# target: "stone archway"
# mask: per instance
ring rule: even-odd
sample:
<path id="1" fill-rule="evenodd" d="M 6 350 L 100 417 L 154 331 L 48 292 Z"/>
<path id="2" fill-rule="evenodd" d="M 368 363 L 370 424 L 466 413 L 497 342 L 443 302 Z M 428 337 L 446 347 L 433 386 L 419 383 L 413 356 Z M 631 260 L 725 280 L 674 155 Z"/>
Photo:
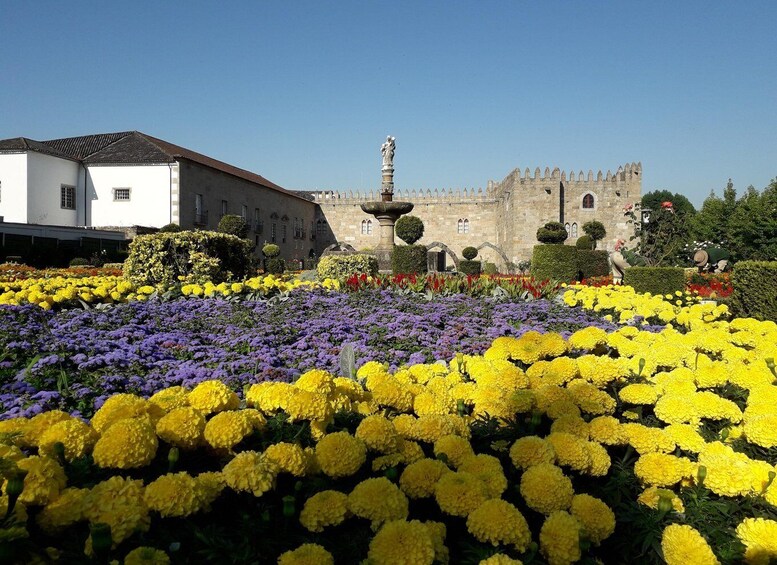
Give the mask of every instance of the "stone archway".
<path id="1" fill-rule="evenodd" d="M 487 248 L 491 249 L 498 254 L 503 261 L 508 274 L 513 274 L 514 269 L 511 266 L 511 264 L 508 258 L 501 248 L 489 242 L 485 242 L 476 247 L 479 251 L 480 249 Z"/>
<path id="2" fill-rule="evenodd" d="M 347 243 L 343 242 L 337 242 L 326 247 L 322 252 L 322 256 L 329 254 L 333 252 L 345 252 L 356 253 L 356 249 L 351 245 Z"/>
<path id="3" fill-rule="evenodd" d="M 450 256 L 452 260 L 457 271 L 459 270 L 459 259 L 457 256 L 448 246 L 441 242 L 436 241 L 426 246 L 427 251 L 430 251 L 436 248 L 440 248 Z"/>

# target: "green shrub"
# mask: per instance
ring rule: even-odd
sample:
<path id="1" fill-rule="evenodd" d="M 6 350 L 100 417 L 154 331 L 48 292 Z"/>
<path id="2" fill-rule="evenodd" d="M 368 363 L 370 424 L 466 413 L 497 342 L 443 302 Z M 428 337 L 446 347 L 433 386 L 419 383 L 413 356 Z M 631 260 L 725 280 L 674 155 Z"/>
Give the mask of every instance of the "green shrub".
<path id="1" fill-rule="evenodd" d="M 72 259 L 71 259 L 68 266 L 73 267 L 89 265 L 91 263 L 85 258 L 80 257 L 76 257 Z"/>
<path id="2" fill-rule="evenodd" d="M 318 279 L 323 280 L 329 278 L 336 279 L 347 278 L 351 275 L 365 273 L 372 276 L 378 275 L 378 262 L 375 256 L 363 254 L 354 254 L 350 255 L 327 255 L 321 258 L 317 267 Z"/>
<path id="3" fill-rule="evenodd" d="M 238 215 L 226 214 L 220 220 L 217 228 L 217 232 L 230 234 L 243 239 L 247 236 L 249 227 L 245 219 Z"/>
<path id="4" fill-rule="evenodd" d="M 209 280 L 217 283 L 233 279 L 244 279 L 250 272 L 251 265 L 250 256 L 252 244 L 233 235 L 208 231 L 185 231 L 177 233 L 159 233 L 135 237 L 129 248 L 129 256 L 124 263 L 124 276 L 137 285 L 157 285 L 168 286 L 181 281 L 185 283 L 203 283 Z"/>
<path id="5" fill-rule="evenodd" d="M 643 293 L 649 292 L 655 295 L 673 294 L 677 291 L 683 291 L 685 287 L 685 278 L 684 269 L 679 267 L 654 267 L 641 266 L 627 268 L 625 271 L 623 284 L 633 287 L 636 292 Z"/>
<path id="6" fill-rule="evenodd" d="M 265 244 L 262 248 L 262 252 L 265 257 L 270 258 L 274 258 L 280 256 L 280 248 L 278 245 L 270 243 L 271 244 Z"/>
<path id="7" fill-rule="evenodd" d="M 567 283 L 577 280 L 578 272 L 577 255 L 578 251 L 575 247 L 561 244 L 545 244 L 534 246 L 531 262 L 531 276 L 538 281 L 547 280 L 555 280 Z"/>
<path id="8" fill-rule="evenodd" d="M 777 322 L 777 261 L 740 261 L 735 264 L 731 277 L 733 292 L 731 296 L 731 304 L 734 315 L 741 317 L 750 317 L 761 320 L 771 320 Z"/>
<path id="9" fill-rule="evenodd" d="M 587 235 L 583 235 L 576 240 L 575 245 L 577 249 L 589 250 L 593 250 L 595 247 L 595 242 L 591 237 Z"/>
<path id="10" fill-rule="evenodd" d="M 538 229 L 536 236 L 539 242 L 549 244 L 559 244 L 564 242 L 568 238 L 568 234 L 563 224 L 559 222 L 548 222 L 542 227 Z"/>
<path id="11" fill-rule="evenodd" d="M 463 274 L 468 275 L 479 275 L 481 272 L 481 261 L 477 261 L 465 259 L 460 261 L 459 262 L 458 271 Z"/>
<path id="12" fill-rule="evenodd" d="M 604 225 L 598 221 L 595 220 L 584 223 L 582 227 L 583 232 L 592 239 L 594 243 L 593 247 L 596 247 L 596 242 L 603 239 L 606 235 L 606 229 Z"/>
<path id="13" fill-rule="evenodd" d="M 174 223 L 170 223 L 163 226 L 163 227 L 159 229 L 159 233 L 174 233 L 181 232 L 182 230 L 181 226 L 177 224 Z"/>
<path id="14" fill-rule="evenodd" d="M 578 248 L 577 253 L 578 269 L 580 277 L 585 278 L 607 276 L 610 272 L 609 254 L 603 250 L 594 250 L 589 248 L 581 249 Z"/>
<path id="15" fill-rule="evenodd" d="M 392 273 L 396 274 L 418 274 L 427 272 L 427 248 L 423 245 L 408 245 L 404 246 L 395 246 L 391 254 Z"/>
<path id="16" fill-rule="evenodd" d="M 462 254 L 465 260 L 472 260 L 477 256 L 478 252 L 478 250 L 474 247 L 470 246 L 463 248 Z"/>
<path id="17" fill-rule="evenodd" d="M 483 265 L 483 273 L 487 275 L 494 275 L 498 273 L 496 264 L 489 262 L 484 262 Z"/>
<path id="18" fill-rule="evenodd" d="M 268 258 L 265 262 L 265 273 L 270 274 L 282 274 L 285 272 L 286 266 L 284 259 L 274 257 L 272 258 Z"/>
<path id="19" fill-rule="evenodd" d="M 399 218 L 395 224 L 395 233 L 399 238 L 409 245 L 412 245 L 422 237 L 424 233 L 424 225 L 421 219 L 415 216 L 410 216 L 406 215 Z"/>

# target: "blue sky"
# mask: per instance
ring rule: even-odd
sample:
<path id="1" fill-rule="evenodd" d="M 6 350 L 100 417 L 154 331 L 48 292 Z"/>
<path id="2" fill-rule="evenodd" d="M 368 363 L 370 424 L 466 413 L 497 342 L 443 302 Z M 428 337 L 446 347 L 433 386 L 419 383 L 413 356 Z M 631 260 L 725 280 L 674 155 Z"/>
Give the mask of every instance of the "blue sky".
<path id="1" fill-rule="evenodd" d="M 136 129 L 256 172 L 289 189 L 379 189 L 380 145 L 388 133 L 397 137 L 395 182 L 398 188 L 484 187 L 489 179 L 500 180 L 514 168 L 613 169 L 630 161 L 643 161 L 643 192 L 660 188 L 685 194 L 698 206 L 714 187 L 719 193 L 730 176 L 740 191 L 750 184 L 761 190 L 777 173 L 777 36 L 774 32 L 777 2 L 402 2 L 41 2 L 2 2 L 0 66 L 0 138 L 22 136 L 43 139 Z"/>

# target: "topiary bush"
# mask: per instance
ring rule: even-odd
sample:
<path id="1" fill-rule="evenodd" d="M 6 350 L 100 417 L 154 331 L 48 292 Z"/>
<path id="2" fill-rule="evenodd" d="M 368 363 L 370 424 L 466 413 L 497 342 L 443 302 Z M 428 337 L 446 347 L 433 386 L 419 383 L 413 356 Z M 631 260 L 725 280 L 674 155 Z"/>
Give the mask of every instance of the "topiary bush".
<path id="1" fill-rule="evenodd" d="M 406 215 L 399 218 L 395 224 L 395 233 L 399 238 L 409 245 L 412 245 L 422 237 L 424 233 L 424 225 L 421 219 L 415 216 Z"/>
<path id="2" fill-rule="evenodd" d="M 274 275 L 279 274 L 283 274 L 286 268 L 286 264 L 284 259 L 276 257 L 266 259 L 264 269 L 265 267 L 265 273 Z"/>
<path id="3" fill-rule="evenodd" d="M 465 260 L 469 260 L 470 261 L 474 259 L 477 255 L 478 251 L 475 247 L 469 246 L 465 247 L 462 251 L 462 256 L 463 256 Z"/>
<path id="4" fill-rule="evenodd" d="M 233 235 L 208 231 L 185 231 L 177 233 L 159 233 L 135 237 L 129 247 L 129 255 L 123 265 L 124 275 L 135 285 L 169 286 L 179 283 L 203 283 L 210 280 L 216 283 L 234 279 L 243 279 L 250 274 L 251 264 L 250 255 L 252 246 L 250 242 L 241 239 Z"/>
<path id="5" fill-rule="evenodd" d="M 583 235 L 576 240 L 575 245 L 577 249 L 589 250 L 593 250 L 595 247 L 595 242 L 591 237 L 587 235 Z"/>
<path id="6" fill-rule="evenodd" d="M 640 266 L 625 269 L 623 284 L 633 287 L 636 292 L 643 293 L 649 292 L 655 295 L 673 294 L 678 291 L 683 291 L 685 287 L 685 276 L 684 269 L 680 267 L 654 267 Z"/>
<path id="7" fill-rule="evenodd" d="M 395 246 L 392 251 L 391 258 L 392 272 L 395 274 L 413 274 L 426 273 L 428 268 L 427 255 L 427 248 L 423 245 L 408 245 L 404 246 Z"/>
<path id="8" fill-rule="evenodd" d="M 595 220 L 584 223 L 582 227 L 583 232 L 589 237 L 590 237 L 593 243 L 592 249 L 596 247 L 596 242 L 603 239 L 606 235 L 606 229 L 604 225 L 598 221 Z"/>
<path id="9" fill-rule="evenodd" d="M 321 258 L 317 267 L 318 279 L 323 280 L 328 278 L 335 279 L 341 279 L 350 277 L 351 275 L 365 273 L 369 275 L 374 276 L 378 274 L 378 262 L 376 257 L 372 255 L 360 254 L 353 254 L 349 255 L 327 255 Z"/>
<path id="10" fill-rule="evenodd" d="M 247 236 L 249 228 L 245 219 L 238 215 L 226 214 L 220 220 L 217 228 L 217 232 L 230 234 L 243 239 Z"/>
<path id="11" fill-rule="evenodd" d="M 262 247 L 262 252 L 265 257 L 270 258 L 274 258 L 279 256 L 281 251 L 279 246 L 275 244 L 270 243 L 266 244 Z"/>
<path id="12" fill-rule="evenodd" d="M 165 225 L 159 229 L 159 233 L 174 233 L 181 232 L 182 230 L 181 226 L 174 223 L 170 223 Z"/>
<path id="13" fill-rule="evenodd" d="M 536 236 L 538 241 L 547 244 L 559 244 L 564 242 L 568 238 L 568 234 L 563 224 L 556 222 L 548 222 L 542 227 L 538 229 Z"/>
<path id="14" fill-rule="evenodd" d="M 85 258 L 80 257 L 76 257 L 72 259 L 71 259 L 69 263 L 70 268 L 71 267 L 82 266 L 88 265 L 91 263 Z"/>
<path id="15" fill-rule="evenodd" d="M 532 277 L 537 280 L 555 280 L 568 283 L 576 280 L 578 275 L 577 248 L 561 244 L 534 245 L 530 271 Z"/>
<path id="16" fill-rule="evenodd" d="M 498 272 L 496 264 L 491 262 L 484 262 L 482 266 L 483 268 L 483 273 L 487 275 L 496 275 Z"/>
<path id="17" fill-rule="evenodd" d="M 580 249 L 578 247 L 577 252 L 578 276 L 581 278 L 586 278 L 607 276 L 610 272 L 609 254 L 603 250 L 596 250 L 588 248 Z"/>
<path id="18" fill-rule="evenodd" d="M 777 261 L 741 261 L 735 264 L 731 276 L 733 291 L 731 298 L 731 307 L 734 314 L 739 317 L 750 317 L 760 320 L 771 320 L 777 322 Z"/>
<path id="19" fill-rule="evenodd" d="M 461 273 L 467 275 L 480 275 L 482 266 L 481 261 L 477 261 L 465 259 L 459 261 L 458 270 Z"/>

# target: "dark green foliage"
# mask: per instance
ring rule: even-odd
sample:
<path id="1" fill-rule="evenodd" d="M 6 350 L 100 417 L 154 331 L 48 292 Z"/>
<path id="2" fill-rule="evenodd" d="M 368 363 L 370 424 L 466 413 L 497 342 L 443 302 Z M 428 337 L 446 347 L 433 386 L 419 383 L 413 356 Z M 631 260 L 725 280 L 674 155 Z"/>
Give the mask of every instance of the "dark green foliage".
<path id="1" fill-rule="evenodd" d="M 685 287 L 685 274 L 683 268 L 675 267 L 631 267 L 625 270 L 624 279 L 624 285 L 632 286 L 636 292 L 643 293 L 649 292 L 655 295 L 673 294 L 677 291 L 683 291 Z"/>
<path id="2" fill-rule="evenodd" d="M 578 275 L 577 250 L 574 246 L 559 244 L 535 245 L 531 261 L 531 276 L 538 281 L 549 280 L 555 280 L 568 283 L 576 280 Z"/>
<path id="3" fill-rule="evenodd" d="M 472 260 L 463 259 L 459 261 L 458 269 L 460 273 L 467 275 L 479 275 L 481 272 L 481 262 Z"/>
<path id="4" fill-rule="evenodd" d="M 672 193 L 666 190 L 657 190 L 646 193 L 642 197 L 641 203 L 643 209 L 646 208 L 655 211 L 660 209 L 663 202 L 671 202 L 676 213 L 692 215 L 696 214 L 696 210 L 692 203 L 684 195 L 677 193 Z"/>
<path id="5" fill-rule="evenodd" d="M 262 248 L 262 252 L 265 257 L 270 258 L 274 258 L 280 256 L 280 248 L 278 245 L 270 243 L 271 244 L 265 244 Z"/>
<path id="6" fill-rule="evenodd" d="M 274 257 L 272 258 L 268 258 L 265 262 L 265 272 L 268 274 L 280 274 L 284 273 L 286 267 L 284 259 Z"/>
<path id="7" fill-rule="evenodd" d="M 583 232 L 592 239 L 594 243 L 593 247 L 595 248 L 596 242 L 603 239 L 606 235 L 606 229 L 604 225 L 598 221 L 595 220 L 584 223 L 582 227 Z"/>
<path id="8" fill-rule="evenodd" d="M 575 247 L 578 249 L 589 250 L 593 250 L 595 246 L 595 242 L 591 237 L 587 235 L 582 235 L 584 236 L 579 237 L 575 243 Z"/>
<path id="9" fill-rule="evenodd" d="M 563 224 L 556 222 L 548 222 L 543 227 L 539 228 L 536 235 L 539 242 L 547 244 L 561 244 L 567 239 L 568 234 Z"/>
<path id="10" fill-rule="evenodd" d="M 478 251 L 475 247 L 469 246 L 464 248 L 462 252 L 462 256 L 467 260 L 472 260 L 478 255 Z"/>
<path id="11" fill-rule="evenodd" d="M 494 275 L 498 273 L 496 264 L 490 262 L 486 262 L 484 263 L 483 264 L 483 273 L 487 275 Z"/>
<path id="12" fill-rule="evenodd" d="M 421 219 L 415 216 L 406 215 L 399 218 L 395 225 L 395 232 L 397 236 L 409 245 L 412 245 L 422 237 L 424 233 L 424 225 Z"/>
<path id="13" fill-rule="evenodd" d="M 234 235 L 242 239 L 246 237 L 248 232 L 248 225 L 244 218 L 238 215 L 227 214 L 223 216 L 219 222 L 217 229 L 218 232 Z"/>
<path id="14" fill-rule="evenodd" d="M 90 264 L 88 260 L 85 258 L 79 257 L 75 257 L 69 262 L 69 266 L 72 267 L 88 265 Z"/>
<path id="15" fill-rule="evenodd" d="M 182 231 L 182 229 L 179 224 L 171 223 L 170 223 L 165 225 L 161 228 L 159 230 L 160 233 L 174 233 Z"/>
<path id="16" fill-rule="evenodd" d="M 421 245 L 407 245 L 405 246 L 395 246 L 392 252 L 391 258 L 392 270 L 394 274 L 427 273 L 427 251 L 425 246 Z"/>
<path id="17" fill-rule="evenodd" d="M 777 322 L 777 261 L 741 261 L 735 264 L 731 278 L 734 291 L 732 295 L 732 307 L 735 315 L 741 317 L 751 317 L 761 320 L 771 320 Z"/>
<path id="18" fill-rule="evenodd" d="M 577 256 L 579 276 L 583 278 L 587 278 L 605 276 L 610 273 L 609 254 L 603 250 L 594 250 L 590 249 L 578 249 Z"/>

